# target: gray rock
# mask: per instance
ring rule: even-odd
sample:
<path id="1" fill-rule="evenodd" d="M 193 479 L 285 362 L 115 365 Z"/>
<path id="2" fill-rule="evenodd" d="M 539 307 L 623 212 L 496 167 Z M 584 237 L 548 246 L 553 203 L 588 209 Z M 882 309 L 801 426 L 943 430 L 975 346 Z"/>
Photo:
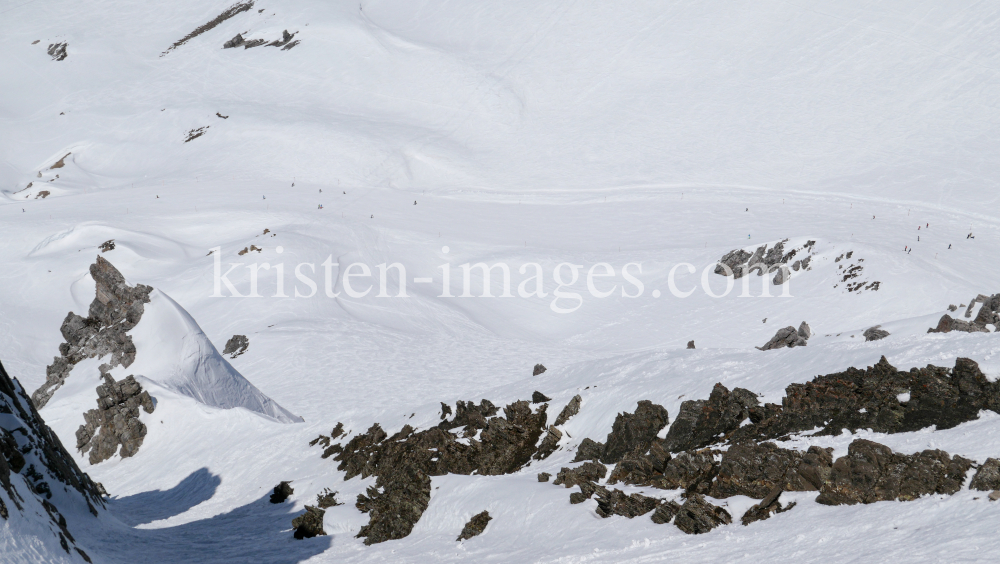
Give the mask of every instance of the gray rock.
<path id="1" fill-rule="evenodd" d="M 568 403 L 558 415 L 554 423 L 557 426 L 562 425 L 579 412 L 582 399 L 580 395 L 575 395 Z"/>
<path id="2" fill-rule="evenodd" d="M 872 327 L 865 330 L 863 334 L 865 338 L 866 342 L 871 341 L 875 341 L 883 339 L 891 334 L 887 331 L 880 329 L 881 325 L 877 325 Z"/>
<path id="3" fill-rule="evenodd" d="M 794 327 L 789 326 L 778 330 L 775 334 L 763 347 L 755 347 L 763 351 L 788 347 L 807 346 L 807 339 L 801 336 Z"/>
<path id="4" fill-rule="evenodd" d="M 229 40 L 224 43 L 223 48 L 226 49 L 237 47 L 243 45 L 245 41 L 241 34 L 238 34 Z"/>
<path id="5" fill-rule="evenodd" d="M 695 349 L 695 342 L 692 340 L 687 343 L 687 349 Z"/>
<path id="6" fill-rule="evenodd" d="M 243 354 L 247 351 L 249 343 L 248 338 L 244 335 L 235 335 L 227 341 L 222 354 L 229 355 L 232 360 Z"/>
<path id="7" fill-rule="evenodd" d="M 807 323 L 804 320 L 800 325 L 797 331 L 797 334 L 804 339 L 808 340 L 812 335 L 811 329 Z"/>
<path id="8" fill-rule="evenodd" d="M 151 397 L 131 375 L 117 382 L 107 374 L 103 374 L 104 384 L 97 387 L 97 408 L 84 413 L 85 423 L 76 430 L 77 448 L 81 453 L 89 453 L 90 464 L 96 464 L 108 459 L 118 453 L 123 458 L 132 457 L 142 444 L 147 431 L 146 427 L 139 419 L 139 408 L 148 413 L 154 412 L 154 404 Z"/>
<path id="9" fill-rule="evenodd" d="M 95 283 L 95 298 L 91 304 L 86 319 L 70 311 L 62 324 L 61 331 L 65 341 L 59 348 L 60 354 L 46 370 L 46 382 L 32 394 L 32 401 L 38 409 L 42 408 L 65 381 L 73 367 L 83 359 L 110 356 L 110 360 L 99 368 L 103 374 L 118 366 L 129 367 L 134 360 L 136 351 L 131 338 L 127 333 L 140 321 L 152 287 L 140 284 L 133 287 L 128 285 L 124 278 L 110 262 L 98 256 L 96 262 L 90 266 L 90 273 Z"/>
<path id="10" fill-rule="evenodd" d="M 537 376 L 543 373 L 547 370 L 545 366 L 541 364 L 536 364 L 533 369 L 533 376 Z"/>
<path id="11" fill-rule="evenodd" d="M 58 61 L 62 61 L 68 56 L 66 51 L 67 47 L 67 42 L 60 42 L 62 43 L 51 44 L 48 46 L 47 53 L 51 56 L 53 60 Z"/>
<path id="12" fill-rule="evenodd" d="M 463 541 L 479 535 L 484 531 L 487 525 L 492 518 L 486 510 L 474 516 L 466 523 L 456 541 Z"/>
<path id="13" fill-rule="evenodd" d="M 1000 460 L 993 458 L 988 458 L 976 472 L 970 484 L 970 489 L 982 491 L 1000 490 Z"/>

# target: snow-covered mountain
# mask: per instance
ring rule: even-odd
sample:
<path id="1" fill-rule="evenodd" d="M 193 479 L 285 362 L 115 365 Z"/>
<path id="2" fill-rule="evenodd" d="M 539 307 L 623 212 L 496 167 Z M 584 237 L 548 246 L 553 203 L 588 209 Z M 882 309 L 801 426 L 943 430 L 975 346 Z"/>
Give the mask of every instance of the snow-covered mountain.
<path id="1" fill-rule="evenodd" d="M 999 505 L 982 490 L 1000 450 L 995 386 L 1000 373 L 999 213 L 997 8 L 976 2 L 645 2 L 593 3 L 258 0 L 140 4 L 106 0 L 0 5 L 0 360 L 19 384 L 5 394 L 28 415 L 0 419 L 24 451 L 48 425 L 78 469 L 109 493 L 52 493 L 66 528 L 93 562 L 611 561 L 859 560 L 991 561 L 1000 551 L 990 523 Z M 0 491 L 10 516 L 0 523 L 1 561 L 80 561 L 25 465 L 9 475 L 23 507 Z M 860 489 L 850 476 L 871 476 L 877 492 Z"/>

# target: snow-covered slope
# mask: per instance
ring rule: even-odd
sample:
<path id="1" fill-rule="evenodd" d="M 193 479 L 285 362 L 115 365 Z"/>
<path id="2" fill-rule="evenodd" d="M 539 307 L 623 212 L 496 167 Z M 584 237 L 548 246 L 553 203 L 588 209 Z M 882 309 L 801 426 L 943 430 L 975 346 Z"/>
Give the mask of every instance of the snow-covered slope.
<path id="1" fill-rule="evenodd" d="M 132 336 L 136 362 L 110 372 L 118 380 L 133 373 L 157 402 L 156 411 L 138 415 L 149 431 L 135 456 L 82 465 L 112 496 L 100 520 L 67 518 L 95 561 L 267 562 L 784 560 L 987 560 L 1000 551 L 990 523 L 997 504 L 970 490 L 908 502 L 829 507 L 814 503 L 815 493 L 795 493 L 796 509 L 746 527 L 735 523 L 694 538 L 645 518 L 597 517 L 592 500 L 571 506 L 566 490 L 537 482 L 536 475 L 569 466 L 582 439 L 604 440 L 617 416 L 645 398 L 665 407 L 673 423 L 684 400 L 707 398 L 715 383 L 746 388 L 775 403 L 789 384 L 886 359 L 901 370 L 971 357 L 991 381 L 1000 376 L 1000 342 L 996 333 L 926 333 L 946 313 L 960 320 L 973 297 L 1000 293 L 1000 198 L 997 7 L 982 2 L 642 2 L 594 3 L 260 0 L 211 26 L 234 2 L 125 3 L 118 0 L 53 1 L 0 6 L 0 309 L 0 357 L 29 391 L 44 384 L 67 311 L 85 311 L 95 296 L 88 270 L 96 253 L 112 262 L 127 279 L 156 287 Z M 578 393 L 584 401 L 553 456 L 506 476 L 433 476 L 429 505 L 408 537 L 367 547 L 355 536 L 370 517 L 353 504 L 375 478 L 350 479 L 308 442 L 342 422 L 349 441 L 378 422 L 391 435 L 407 424 L 423 431 L 440 422 L 441 404 L 486 398 L 502 407 L 537 390 L 552 398 L 549 419 Z M 979 419 L 945 430 L 789 438 L 784 448 L 831 447 L 839 458 L 853 438 L 870 438 L 905 454 L 934 447 L 981 462 L 1000 455 L 997 415 L 985 409 Z M 767 277 L 747 276 L 724 298 L 712 298 L 701 289 L 702 272 L 716 293 L 727 287 L 714 265 L 728 252 L 782 242 L 812 256 L 808 269 L 792 270 L 789 297 Z M 83 410 L 95 407 L 99 359 L 80 362 L 41 412 L 66 446 L 74 445 Z M 452 294 L 460 295 L 463 264 L 508 264 L 513 297 L 442 297 L 442 266 L 450 266 Z M 346 503 L 326 509 L 326 537 L 293 541 L 290 521 L 326 487 Z M 0 542 L 23 547 L 24 560 L 63 560 L 62 548 L 9 527 Z M 582 264 L 577 280 L 561 289 L 584 298 L 573 313 L 554 312 L 555 268 Z M 759 352 L 777 330 L 806 321 L 813 330 L 808 346 Z M 405 266 L 408 298 L 380 297 L 378 264 Z M 493 517 L 482 536 L 456 544 L 463 523 L 486 508 Z M 240 294 L 250 295 L 254 263 L 259 297 L 216 297 L 216 262 Z M 544 271 L 543 297 L 517 294 L 533 262 Z M 247 353 L 227 361 L 215 349 L 236 333 L 250 338 Z M 342 276 L 352 263 L 365 263 L 373 276 L 350 280 L 365 296 L 349 296 Z M 291 504 L 270 505 L 266 497 L 279 481 L 292 480 Z M 286 29 L 297 45 L 222 48 L 229 40 L 280 42 Z M 615 276 L 593 279 L 599 298 L 589 289 L 587 272 L 607 262 Z M 737 496 L 720 501 L 735 515 L 757 500 Z M 878 324 L 891 335 L 868 343 L 862 333 Z M 303 262 L 317 293 L 294 275 Z M 494 269 L 491 294 L 503 294 L 501 271 Z M 63 42 L 67 57 L 56 61 L 46 51 Z M 384 293 L 396 297 L 400 287 L 393 273 Z"/>

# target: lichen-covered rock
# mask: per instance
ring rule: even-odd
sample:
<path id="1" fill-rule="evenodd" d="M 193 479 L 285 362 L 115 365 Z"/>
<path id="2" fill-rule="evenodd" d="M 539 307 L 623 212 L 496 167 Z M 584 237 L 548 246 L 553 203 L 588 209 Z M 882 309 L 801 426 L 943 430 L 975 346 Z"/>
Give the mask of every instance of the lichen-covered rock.
<path id="1" fill-rule="evenodd" d="M 695 493 L 689 493 L 685 502 L 681 507 L 674 519 L 674 524 L 682 531 L 688 534 L 699 534 L 708 532 L 718 526 L 732 523 L 732 517 L 727 511 L 706 501 L 702 495 Z"/>
<path id="2" fill-rule="evenodd" d="M 881 325 L 877 325 L 867 329 L 863 332 L 866 342 L 874 341 L 883 339 L 889 336 L 890 334 L 887 330 L 880 329 Z"/>
<path id="3" fill-rule="evenodd" d="M 243 354 L 247 351 L 249 343 L 248 338 L 244 335 L 233 335 L 227 342 L 223 351 L 223 355 L 229 355 L 232 360 Z"/>
<path id="4" fill-rule="evenodd" d="M 474 516 L 466 523 L 456 541 L 463 541 L 479 535 L 484 531 L 487 525 L 492 518 L 486 510 Z"/>
<path id="5" fill-rule="evenodd" d="M 273 491 L 269 498 L 269 502 L 273 504 L 283 503 L 294 493 L 294 489 L 290 486 L 290 482 L 286 481 L 282 481 L 272 489 Z"/>
<path id="6" fill-rule="evenodd" d="M 621 413 L 617 415 L 611 431 L 607 437 L 605 449 L 600 460 L 605 463 L 615 463 L 619 461 L 628 453 L 637 449 L 641 451 L 647 450 L 661 429 L 665 427 L 669 421 L 667 410 L 663 406 L 655 404 L 648 400 L 640 400 L 633 414 Z"/>
<path id="7" fill-rule="evenodd" d="M 557 426 L 562 425 L 578 413 L 581 405 L 582 399 L 580 395 L 575 395 L 567 404 L 559 414 L 553 424 Z"/>
<path id="8" fill-rule="evenodd" d="M 65 340 L 59 347 L 60 354 L 46 370 L 46 382 L 31 395 L 36 408 L 41 409 L 63 383 L 75 365 L 85 359 L 110 355 L 110 360 L 99 368 L 103 375 L 118 365 L 127 368 L 134 362 L 136 351 L 131 338 L 127 333 L 139 322 L 144 311 L 144 304 L 150 301 L 149 294 L 153 288 L 143 285 L 129 286 L 122 275 L 110 262 L 99 256 L 89 270 L 95 284 L 95 298 L 90 305 L 87 318 L 69 312 L 60 329 Z"/>
<path id="9" fill-rule="evenodd" d="M 759 407 L 759 401 L 754 393 L 741 388 L 736 388 L 731 392 L 721 384 L 716 384 L 708 400 L 689 400 L 682 403 L 677 417 L 666 436 L 664 447 L 671 452 L 677 452 L 701 448 L 719 441 L 733 432 L 746 420 L 750 417 L 751 410 Z"/>
<path id="10" fill-rule="evenodd" d="M 847 455 L 835 460 L 830 477 L 824 484 L 816 501 L 823 504 L 834 505 L 865 503 L 893 500 L 907 501 L 929 494 L 953 494 L 960 489 L 967 473 L 973 462 L 958 456 L 951 457 L 945 452 L 938 450 L 927 450 L 911 455 L 895 454 L 888 446 L 857 438 L 849 446 Z"/>
<path id="11" fill-rule="evenodd" d="M 295 539 L 311 538 L 317 536 L 326 535 L 323 525 L 323 519 L 325 514 L 325 510 L 315 507 L 306 505 L 304 513 L 292 520 L 292 525 L 294 529 L 293 535 Z"/>
<path id="12" fill-rule="evenodd" d="M 154 404 L 152 398 L 131 375 L 120 381 L 116 381 L 107 374 L 103 374 L 104 384 L 97 387 L 97 408 L 84 413 L 85 424 L 79 427 L 76 433 L 77 449 L 82 453 L 89 453 L 89 460 L 92 465 L 108 459 L 118 453 L 123 458 L 132 457 L 143 443 L 147 431 L 146 427 L 139 419 L 139 408 L 148 413 L 154 412 Z"/>
<path id="13" fill-rule="evenodd" d="M 976 472 L 970 484 L 970 489 L 982 491 L 1000 490 L 1000 460 L 993 458 L 988 458 Z"/>

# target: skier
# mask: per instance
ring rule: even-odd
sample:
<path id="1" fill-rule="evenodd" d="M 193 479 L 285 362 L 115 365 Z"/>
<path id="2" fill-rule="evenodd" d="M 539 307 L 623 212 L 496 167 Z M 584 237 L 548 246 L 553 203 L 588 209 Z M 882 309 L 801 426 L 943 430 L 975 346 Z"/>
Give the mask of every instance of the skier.
<path id="1" fill-rule="evenodd" d="M 952 245 L 950 243 L 948 249 L 951 249 Z"/>

